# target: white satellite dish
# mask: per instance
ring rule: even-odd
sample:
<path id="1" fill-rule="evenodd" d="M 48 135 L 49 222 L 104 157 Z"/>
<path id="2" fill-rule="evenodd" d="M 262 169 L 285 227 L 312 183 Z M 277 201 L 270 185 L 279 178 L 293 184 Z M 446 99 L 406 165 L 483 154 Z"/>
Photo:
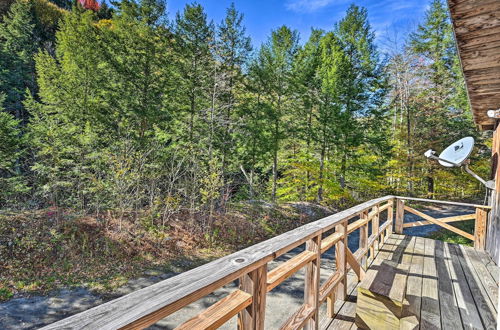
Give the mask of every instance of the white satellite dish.
<path id="1" fill-rule="evenodd" d="M 471 137 L 465 137 L 455 142 L 443 150 L 439 156 L 440 157 L 436 156 L 436 152 L 434 150 L 430 149 L 423 154 L 428 158 L 436 159 L 442 166 L 447 167 L 460 167 L 464 165 L 465 170 L 475 178 L 485 185 L 489 189 L 494 190 L 495 184 L 493 180 L 487 181 L 487 182 L 481 178 L 471 170 L 468 166 L 469 162 L 468 159 L 471 154 L 473 150 L 474 144 L 474 139 Z"/>
<path id="2" fill-rule="evenodd" d="M 444 160 L 439 160 L 439 162 L 442 166 L 449 167 L 461 166 L 464 161 L 468 159 L 468 158 L 472 152 L 474 145 L 474 139 L 471 137 L 465 137 L 455 142 L 442 151 L 442 152 L 439 156 L 439 158 Z"/>

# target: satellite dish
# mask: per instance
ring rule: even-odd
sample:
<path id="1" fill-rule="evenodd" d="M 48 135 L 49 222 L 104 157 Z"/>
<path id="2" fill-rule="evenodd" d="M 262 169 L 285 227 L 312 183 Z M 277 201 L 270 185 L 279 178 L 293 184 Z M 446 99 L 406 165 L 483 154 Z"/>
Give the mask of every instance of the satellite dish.
<path id="1" fill-rule="evenodd" d="M 442 151 L 440 155 L 436 157 L 436 153 L 434 150 L 430 149 L 424 153 L 425 157 L 437 160 L 442 166 L 447 167 L 460 167 L 464 165 L 465 171 L 470 174 L 475 178 L 485 185 L 488 189 L 495 190 L 495 182 L 492 180 L 486 181 L 481 178 L 471 170 L 468 166 L 469 162 L 468 159 L 472 152 L 474 145 L 474 139 L 471 137 L 465 137 L 455 142 Z"/>
<path id="2" fill-rule="evenodd" d="M 472 152 L 474 145 L 474 139 L 471 137 L 465 137 L 455 142 L 442 151 L 438 158 L 440 158 L 439 163 L 443 166 L 448 167 L 452 167 L 461 166 L 465 160 L 467 160 Z"/>

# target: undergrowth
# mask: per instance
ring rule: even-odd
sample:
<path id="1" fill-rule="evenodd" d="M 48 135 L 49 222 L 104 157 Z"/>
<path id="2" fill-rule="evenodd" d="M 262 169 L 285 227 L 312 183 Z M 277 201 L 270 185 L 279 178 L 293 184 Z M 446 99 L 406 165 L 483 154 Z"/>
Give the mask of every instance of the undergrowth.
<path id="1" fill-rule="evenodd" d="M 38 293 L 43 294 L 55 289 L 83 286 L 101 293 L 110 292 L 124 284 L 131 278 L 139 276 L 149 269 L 164 271 L 183 271 L 187 269 L 173 269 L 173 264 L 180 260 L 187 261 L 188 268 L 197 266 L 231 252 L 269 238 L 329 214 L 324 208 L 308 205 L 308 213 L 300 209 L 300 203 L 278 206 L 260 202 L 244 202 L 232 206 L 230 211 L 216 216 L 208 228 L 202 228 L 198 223 L 206 223 L 200 214 L 179 213 L 162 226 L 152 225 L 151 213 L 131 213 L 120 219 L 111 212 L 96 216 L 76 214 L 67 209 L 49 209 L 11 213 L 6 212 L 0 213 L 0 300 L 7 300 L 17 296 Z"/>

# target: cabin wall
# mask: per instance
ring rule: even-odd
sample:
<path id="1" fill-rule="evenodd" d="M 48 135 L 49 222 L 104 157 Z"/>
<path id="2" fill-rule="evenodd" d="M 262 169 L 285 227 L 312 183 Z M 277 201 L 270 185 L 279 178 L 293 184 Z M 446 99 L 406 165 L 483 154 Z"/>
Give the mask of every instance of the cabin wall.
<path id="1" fill-rule="evenodd" d="M 489 218 L 486 242 L 486 248 L 489 253 L 497 264 L 500 264 L 500 169 L 499 171 L 500 163 L 499 159 L 500 157 L 500 127 L 497 123 L 493 136 L 492 153 L 492 176 L 495 180 L 496 191 L 492 193 L 491 203 L 492 209 Z"/>

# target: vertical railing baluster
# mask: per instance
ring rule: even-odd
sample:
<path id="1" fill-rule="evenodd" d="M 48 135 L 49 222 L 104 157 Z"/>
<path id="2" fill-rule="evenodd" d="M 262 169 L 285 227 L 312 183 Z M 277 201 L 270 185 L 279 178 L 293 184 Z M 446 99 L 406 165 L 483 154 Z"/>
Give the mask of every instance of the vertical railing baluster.
<path id="1" fill-rule="evenodd" d="M 404 205 L 405 201 L 401 199 L 398 198 L 397 201 L 396 211 L 395 230 L 396 233 L 401 234 L 403 233 L 404 210 Z"/>
<path id="2" fill-rule="evenodd" d="M 347 296 L 347 273 L 346 271 L 347 267 L 346 250 L 348 247 L 348 243 L 347 226 L 348 222 L 347 220 L 336 226 L 336 232 L 343 233 L 343 237 L 340 241 L 336 243 L 335 248 L 336 268 L 342 276 L 341 280 L 337 286 L 336 293 L 336 298 L 344 301 Z"/>
<path id="3" fill-rule="evenodd" d="M 320 276 L 321 254 L 321 234 L 306 242 L 306 250 L 316 253 L 316 258 L 309 263 L 306 268 L 305 280 L 304 295 L 305 303 L 313 307 L 315 311 L 313 316 L 306 323 L 304 329 L 311 330 L 318 329 L 319 323 L 319 298 Z"/>
<path id="4" fill-rule="evenodd" d="M 388 220 L 391 224 L 386 227 L 384 238 L 382 241 L 382 244 L 386 242 L 385 241 L 392 233 L 393 222 L 394 216 L 394 205 L 396 200 L 397 202 L 397 199 L 391 199 L 390 202 L 387 212 L 387 222 Z"/>
<path id="5" fill-rule="evenodd" d="M 488 214 L 487 210 L 480 208 L 476 208 L 475 217 L 474 241 L 474 248 L 478 250 L 484 250 L 486 242 L 486 236 L 487 222 Z"/>
<path id="6" fill-rule="evenodd" d="M 378 239 L 379 231 L 379 205 L 374 206 L 374 211 L 376 212 L 372 221 L 372 235 L 376 235 L 374 236 L 377 237 L 370 248 L 370 255 L 373 261 L 374 257 L 375 259 L 375 254 L 378 252 L 379 248 L 379 243 Z"/>
<path id="7" fill-rule="evenodd" d="M 360 262 L 361 266 L 364 270 L 366 270 L 367 260 L 367 253 L 368 233 L 368 221 L 367 223 L 360 227 L 359 245 L 359 249 L 361 249 L 361 251 L 365 251 L 365 252 L 361 258 Z M 363 219 L 368 219 L 368 211 L 364 211 L 361 215 L 362 220 Z"/>
<path id="8" fill-rule="evenodd" d="M 245 275 L 240 280 L 240 289 L 251 294 L 252 294 L 252 304 L 238 314 L 238 329 L 245 330 L 264 330 L 265 313 L 267 288 L 267 264 L 264 265 Z"/>

